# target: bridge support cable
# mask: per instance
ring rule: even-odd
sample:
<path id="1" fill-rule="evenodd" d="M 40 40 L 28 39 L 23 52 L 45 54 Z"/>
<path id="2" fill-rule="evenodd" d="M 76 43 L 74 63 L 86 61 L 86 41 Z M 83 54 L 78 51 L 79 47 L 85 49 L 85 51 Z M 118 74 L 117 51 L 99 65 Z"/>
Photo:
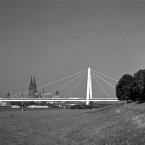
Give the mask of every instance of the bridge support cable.
<path id="1" fill-rule="evenodd" d="M 72 88 L 71 88 L 65 96 L 67 97 L 75 88 L 76 90 L 76 86 L 77 88 L 82 81 L 83 81 L 86 76 L 84 75 L 78 83 Z"/>
<path id="2" fill-rule="evenodd" d="M 47 87 L 54 84 L 67 79 L 73 77 L 82 73 L 86 72 L 88 70 L 83 70 L 85 71 L 81 71 L 72 75 L 67 76 L 58 80 L 54 81 L 50 83 L 45 84 L 39 87 L 38 86 L 38 90 L 43 89 L 41 88 Z M 28 93 L 30 91 L 26 91 L 21 93 L 19 93 L 12 96 L 18 96 L 22 94 L 23 94 L 23 95 Z"/>
<path id="3" fill-rule="evenodd" d="M 64 80 L 75 76 L 82 73 L 86 72 L 88 70 L 84 70 L 84 71 L 79 72 L 72 75 L 67 76 L 61 79 L 55 81 L 48 84 L 43 85 L 38 88 L 39 89 L 50 86 L 51 85 L 59 82 Z"/>
<path id="4" fill-rule="evenodd" d="M 51 94 L 57 90 L 60 89 L 64 88 L 66 86 L 71 83 L 75 80 L 79 78 L 85 74 L 85 72 L 80 75 L 72 79 L 59 87 L 54 90 L 53 90 L 49 92 Z"/>
<path id="5" fill-rule="evenodd" d="M 92 77 L 99 86 L 103 92 L 106 96 L 107 98 L 108 96 L 108 94 L 104 88 L 100 83 L 94 76 L 93 74 Z M 109 97 L 111 98 L 110 95 Z"/>
<path id="6" fill-rule="evenodd" d="M 115 88 L 115 86 L 114 86 L 108 82 L 104 79 L 102 78 L 93 71 L 92 72 L 92 73 L 103 81 L 107 83 L 107 84 L 113 88 Z"/>
<path id="7" fill-rule="evenodd" d="M 117 82 L 118 82 L 118 80 L 108 76 L 104 74 L 94 70 L 91 70 L 94 72 L 101 75 L 106 77 Z"/>

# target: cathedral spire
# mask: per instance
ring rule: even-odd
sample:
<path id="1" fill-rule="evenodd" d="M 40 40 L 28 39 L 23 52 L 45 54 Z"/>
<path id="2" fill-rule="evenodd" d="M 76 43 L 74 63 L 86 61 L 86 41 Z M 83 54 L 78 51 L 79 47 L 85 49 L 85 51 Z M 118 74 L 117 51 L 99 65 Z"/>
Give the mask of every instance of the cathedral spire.
<path id="1" fill-rule="evenodd" d="M 36 84 L 35 78 L 34 76 L 34 80 L 33 84 L 35 88 L 37 87 Z"/>
<path id="2" fill-rule="evenodd" d="M 33 90 L 34 89 L 36 93 L 37 91 L 37 87 L 35 78 L 34 76 L 33 86 Z"/>
<path id="3" fill-rule="evenodd" d="M 35 77 L 33 79 L 31 75 L 31 79 L 29 87 L 29 97 L 34 98 L 35 97 L 35 93 L 37 93 L 37 87 Z"/>
<path id="4" fill-rule="evenodd" d="M 30 83 L 32 86 L 33 82 L 32 77 L 31 75 L 31 81 Z"/>
<path id="5" fill-rule="evenodd" d="M 31 77 L 31 81 L 30 82 L 29 89 L 30 91 L 33 87 L 33 83 L 32 76 Z"/>

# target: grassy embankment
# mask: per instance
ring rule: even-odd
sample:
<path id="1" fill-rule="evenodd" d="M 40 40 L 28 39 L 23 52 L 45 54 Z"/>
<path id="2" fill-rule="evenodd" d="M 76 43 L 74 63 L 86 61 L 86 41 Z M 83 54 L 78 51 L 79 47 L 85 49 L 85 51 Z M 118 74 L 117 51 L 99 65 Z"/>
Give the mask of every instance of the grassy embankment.
<path id="1" fill-rule="evenodd" d="M 127 109 L 124 108 L 123 104 L 119 104 L 109 105 L 103 106 L 96 109 L 88 110 L 69 110 L 71 109 L 53 110 L 35 111 L 35 110 L 20 112 L 22 111 L 0 111 L 0 145 L 141 145 L 145 144 L 145 137 L 144 139 L 145 133 L 145 104 L 137 105 L 133 103 L 129 103 Z"/>

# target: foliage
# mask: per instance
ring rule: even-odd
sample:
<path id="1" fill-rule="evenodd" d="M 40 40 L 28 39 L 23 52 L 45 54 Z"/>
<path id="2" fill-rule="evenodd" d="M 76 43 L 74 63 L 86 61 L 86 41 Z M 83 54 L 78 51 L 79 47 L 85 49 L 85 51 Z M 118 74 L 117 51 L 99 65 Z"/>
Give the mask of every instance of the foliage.
<path id="1" fill-rule="evenodd" d="M 131 74 L 126 74 L 124 75 L 123 75 L 116 86 L 116 95 L 118 99 L 122 101 L 123 100 L 130 100 L 131 98 L 131 96 L 133 92 L 131 91 L 132 89 L 133 83 L 134 85 L 134 80 L 133 76 L 129 75 Z"/>
<path id="2" fill-rule="evenodd" d="M 28 102 L 23 102 L 23 106 L 36 105 L 36 103 L 32 101 Z M 22 106 L 22 102 L 13 101 L 15 102 L 10 102 L 10 105 L 13 105 Z"/>
<path id="3" fill-rule="evenodd" d="M 138 86 L 138 100 L 143 101 L 145 101 L 145 68 L 144 70 L 140 70 L 136 73 L 134 74 L 134 78 L 135 82 Z"/>
<path id="4" fill-rule="evenodd" d="M 123 75 L 116 86 L 116 95 L 119 100 L 126 100 L 139 101 L 144 102 L 145 100 L 145 68 L 144 70 L 140 70 L 132 76 L 133 75 L 127 74 Z"/>
<path id="5" fill-rule="evenodd" d="M 89 105 L 81 104 L 74 105 L 69 108 L 73 109 L 91 109 L 95 107 L 93 104 L 92 100 Z"/>

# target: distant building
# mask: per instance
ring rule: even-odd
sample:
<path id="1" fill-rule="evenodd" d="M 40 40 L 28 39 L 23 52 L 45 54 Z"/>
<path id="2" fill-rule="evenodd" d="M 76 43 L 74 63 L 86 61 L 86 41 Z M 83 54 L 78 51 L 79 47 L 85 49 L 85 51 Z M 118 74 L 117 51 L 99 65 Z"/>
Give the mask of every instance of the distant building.
<path id="1" fill-rule="evenodd" d="M 29 86 L 29 92 L 28 97 L 31 98 L 37 98 L 38 97 L 37 93 L 38 95 L 37 91 L 37 87 L 35 79 L 35 76 L 33 80 L 31 76 L 31 80 Z"/>
<path id="2" fill-rule="evenodd" d="M 45 93 L 45 92 L 41 94 L 42 98 L 52 98 L 52 95 L 49 93 Z"/>

